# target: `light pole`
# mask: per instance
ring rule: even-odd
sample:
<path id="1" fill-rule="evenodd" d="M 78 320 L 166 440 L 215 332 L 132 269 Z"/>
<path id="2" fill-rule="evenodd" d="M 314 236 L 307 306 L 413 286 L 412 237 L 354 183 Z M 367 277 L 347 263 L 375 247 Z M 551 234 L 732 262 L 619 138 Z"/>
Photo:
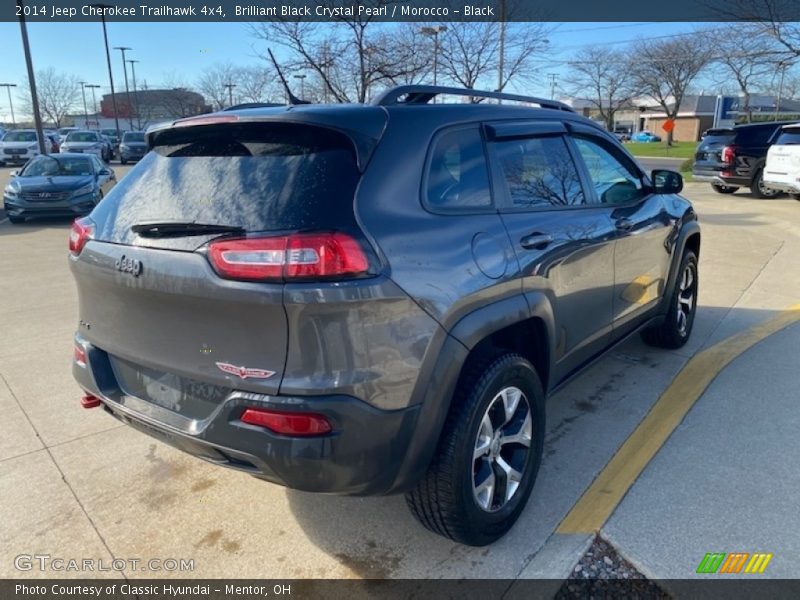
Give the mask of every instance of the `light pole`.
<path id="1" fill-rule="evenodd" d="M 447 27 L 443 25 L 438 25 L 436 26 L 426 26 L 421 28 L 421 33 L 428 35 L 433 37 L 434 41 L 433 70 L 433 85 L 437 86 L 438 57 L 439 49 L 439 34 L 447 30 Z"/>
<path id="2" fill-rule="evenodd" d="M 300 80 L 300 95 L 301 99 L 305 99 L 304 88 L 304 83 L 306 77 L 308 77 L 304 74 L 297 74 L 293 76 L 293 77 Z"/>
<path id="3" fill-rule="evenodd" d="M 31 54 L 24 13 L 25 13 L 23 0 L 16 0 L 16 4 L 19 10 L 19 18 L 21 34 L 30 88 L 34 120 L 37 133 L 37 138 L 40 154 L 47 154 L 44 135 L 39 107 L 39 103 Z"/>
<path id="4" fill-rule="evenodd" d="M 10 109 L 12 121 L 12 127 L 16 128 L 15 116 L 13 107 L 13 103 L 11 93 L 11 87 L 17 87 L 16 84 L 10 83 L 0 83 L 0 87 L 5 87 L 7 90 Z"/>
<path id="5" fill-rule="evenodd" d="M 91 7 L 100 9 L 104 40 L 111 94 L 116 130 L 118 138 L 121 136 L 120 131 L 118 115 L 113 78 L 107 32 L 104 9 L 113 8 L 109 5 L 100 3 L 91 4 Z"/>
<path id="6" fill-rule="evenodd" d="M 130 59 L 127 62 L 131 65 L 134 95 L 135 110 L 137 119 L 137 129 L 141 129 L 141 123 L 139 111 L 139 105 L 137 87 L 136 81 L 135 64 L 140 60 Z"/>
<path id="7" fill-rule="evenodd" d="M 81 81 L 77 83 L 79 83 L 81 87 L 83 103 L 85 121 L 84 125 L 88 130 L 88 112 L 87 108 L 85 90 L 86 82 Z"/>
<path id="8" fill-rule="evenodd" d="M 550 86 L 551 90 L 550 98 L 554 100 L 556 85 L 557 87 L 558 73 L 548 73 L 548 78 L 550 82 Z"/>
<path id="9" fill-rule="evenodd" d="M 235 86 L 236 88 L 236 85 L 229 81 L 229 82 L 225 83 L 224 86 L 228 91 L 229 99 L 229 106 L 233 106 L 233 100 L 232 91 Z"/>
<path id="10" fill-rule="evenodd" d="M 131 47 L 115 47 L 113 48 L 121 51 L 123 65 L 125 86 L 126 94 L 126 99 L 128 107 L 128 115 L 131 131 L 133 128 L 132 105 L 130 95 L 127 73 L 127 63 L 126 59 L 125 52 L 132 49 Z"/>
<path id="11" fill-rule="evenodd" d="M 102 86 L 95 84 L 86 84 L 85 88 L 86 87 L 90 88 L 92 93 L 93 113 L 95 117 L 95 120 L 97 124 L 97 129 L 100 129 L 99 125 L 99 121 L 97 105 L 95 93 L 95 89 L 98 89 Z"/>
<path id="12" fill-rule="evenodd" d="M 778 63 L 778 67 L 780 70 L 780 82 L 776 101 L 773 121 L 777 121 L 778 119 L 780 109 L 780 105 L 782 101 L 784 83 L 785 75 L 787 68 L 792 65 L 790 62 L 783 60 Z"/>
<path id="13" fill-rule="evenodd" d="M 505 49 L 506 25 L 506 9 L 505 0 L 500 0 L 500 17 L 499 26 L 500 26 L 499 39 L 498 79 L 497 91 L 502 92 L 504 85 L 504 71 Z M 502 99 L 498 99 L 498 103 L 502 103 Z"/>

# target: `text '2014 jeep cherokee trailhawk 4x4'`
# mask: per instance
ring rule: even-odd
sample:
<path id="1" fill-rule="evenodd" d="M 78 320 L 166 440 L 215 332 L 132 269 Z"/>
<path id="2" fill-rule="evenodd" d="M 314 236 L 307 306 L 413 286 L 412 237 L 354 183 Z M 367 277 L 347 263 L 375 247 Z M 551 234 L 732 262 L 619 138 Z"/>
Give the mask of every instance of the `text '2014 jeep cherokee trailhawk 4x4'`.
<path id="1" fill-rule="evenodd" d="M 122 421 L 198 457 L 301 490 L 363 495 L 405 492 L 413 513 L 430 530 L 467 544 L 488 544 L 503 535 L 518 518 L 532 489 L 542 455 L 546 396 L 617 342 L 639 329 L 650 344 L 673 348 L 684 345 L 692 329 L 698 292 L 699 225 L 676 172 L 658 171 L 646 177 L 614 137 L 560 103 L 512 95 L 423 86 L 390 89 L 371 105 L 299 106 L 248 109 L 182 120 L 148 132 L 149 153 L 88 216 L 75 222 L 70 238 L 71 266 L 79 292 L 80 317 L 73 370 L 87 406 L 100 405 Z M 444 95 L 500 97 L 530 105 L 428 103 Z"/>

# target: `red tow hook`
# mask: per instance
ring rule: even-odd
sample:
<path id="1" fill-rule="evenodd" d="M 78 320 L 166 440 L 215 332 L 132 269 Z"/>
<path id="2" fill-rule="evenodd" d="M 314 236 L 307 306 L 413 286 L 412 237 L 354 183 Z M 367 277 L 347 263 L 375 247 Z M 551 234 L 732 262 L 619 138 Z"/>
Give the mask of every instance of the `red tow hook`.
<path id="1" fill-rule="evenodd" d="M 101 400 L 95 396 L 90 394 L 87 394 L 80 398 L 80 403 L 83 408 L 88 409 L 97 407 L 102 404 Z"/>

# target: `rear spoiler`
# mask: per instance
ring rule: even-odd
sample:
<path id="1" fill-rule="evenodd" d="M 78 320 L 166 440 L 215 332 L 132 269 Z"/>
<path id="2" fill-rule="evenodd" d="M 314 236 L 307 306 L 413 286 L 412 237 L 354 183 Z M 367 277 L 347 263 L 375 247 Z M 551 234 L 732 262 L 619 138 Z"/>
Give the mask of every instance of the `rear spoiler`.
<path id="1" fill-rule="evenodd" d="M 281 107 L 259 110 L 254 114 L 249 114 L 250 110 L 239 112 L 220 112 L 181 119 L 152 126 L 145 133 L 148 149 L 152 150 L 156 146 L 161 145 L 160 140 L 166 132 L 177 128 L 206 127 L 228 124 L 265 123 L 288 123 L 328 129 L 346 136 L 353 144 L 359 171 L 363 173 L 370 158 L 382 135 L 386 125 L 386 113 L 378 108 L 373 109 L 361 107 L 359 123 L 359 130 L 339 126 L 342 119 L 328 111 L 305 111 Z"/>

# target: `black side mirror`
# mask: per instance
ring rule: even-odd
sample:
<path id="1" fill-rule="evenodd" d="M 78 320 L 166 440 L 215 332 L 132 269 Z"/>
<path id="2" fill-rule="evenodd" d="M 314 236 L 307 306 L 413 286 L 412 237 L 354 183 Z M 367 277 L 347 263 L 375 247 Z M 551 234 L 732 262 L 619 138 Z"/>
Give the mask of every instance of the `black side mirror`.
<path id="1" fill-rule="evenodd" d="M 681 192 L 683 188 L 683 179 L 680 173 L 676 171 L 659 169 L 651 171 L 651 179 L 653 183 L 654 193 L 659 194 L 676 194 Z"/>

